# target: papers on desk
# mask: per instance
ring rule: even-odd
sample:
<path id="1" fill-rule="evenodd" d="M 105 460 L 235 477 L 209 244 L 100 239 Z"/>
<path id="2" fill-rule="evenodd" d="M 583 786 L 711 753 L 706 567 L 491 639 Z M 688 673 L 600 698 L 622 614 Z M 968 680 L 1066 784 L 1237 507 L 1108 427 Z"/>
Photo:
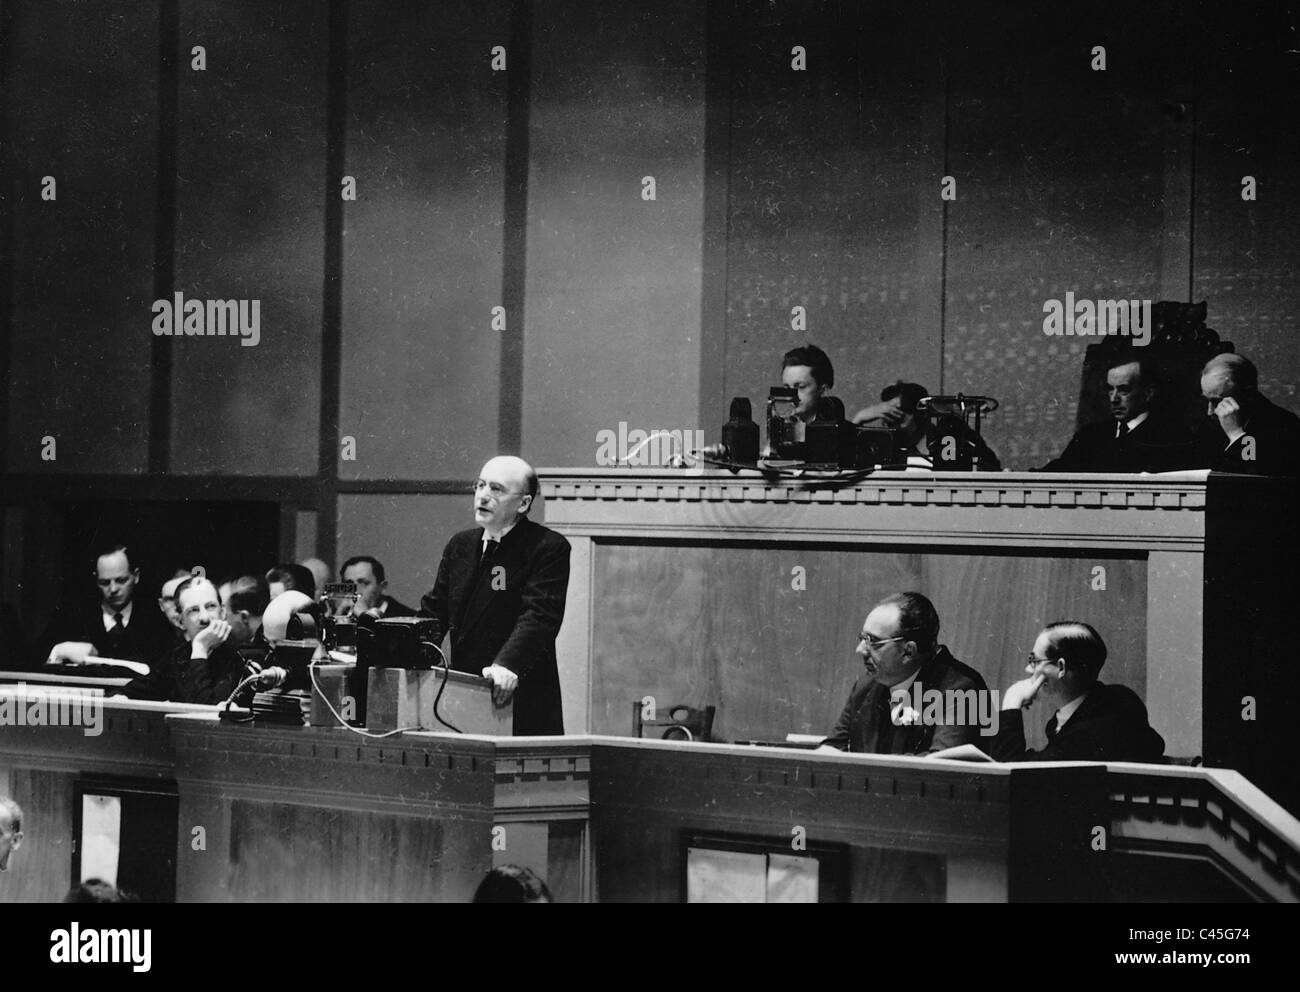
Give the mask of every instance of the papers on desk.
<path id="1" fill-rule="evenodd" d="M 993 763 L 994 759 L 974 745 L 968 743 L 963 744 L 926 755 L 929 758 L 940 758 L 952 760 Z"/>
<path id="2" fill-rule="evenodd" d="M 788 733 L 786 737 L 787 742 L 793 744 L 811 746 L 818 746 L 826 740 L 826 735 L 816 735 Z"/>
<path id="3" fill-rule="evenodd" d="M 127 660 L 107 658 L 93 655 L 88 657 L 85 662 L 79 665 L 68 665 L 64 663 L 55 663 L 67 668 L 92 667 L 102 666 L 127 670 L 139 676 L 148 676 L 151 670 L 148 664 Z"/>

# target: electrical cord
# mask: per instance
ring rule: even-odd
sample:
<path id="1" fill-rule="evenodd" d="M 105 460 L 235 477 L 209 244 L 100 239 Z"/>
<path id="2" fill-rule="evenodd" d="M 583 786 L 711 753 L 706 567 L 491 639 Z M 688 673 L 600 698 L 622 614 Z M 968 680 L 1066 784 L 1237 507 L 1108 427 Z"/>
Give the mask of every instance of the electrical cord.
<path id="1" fill-rule="evenodd" d="M 678 432 L 663 430 L 658 430 L 652 432 L 644 439 L 632 448 L 617 464 L 629 467 L 632 458 L 636 455 L 649 443 L 659 437 L 669 437 L 675 442 L 676 450 L 673 459 L 680 460 L 684 465 L 688 458 L 698 458 L 696 451 L 687 451 Z"/>
<path id="2" fill-rule="evenodd" d="M 439 646 L 427 641 L 421 641 L 420 643 L 432 647 L 442 659 L 443 664 L 444 676 L 436 694 L 433 704 L 433 714 L 436 720 L 456 733 L 461 734 L 461 730 L 441 717 L 439 710 L 439 702 L 449 680 L 450 668 L 449 662 Z"/>
<path id="3" fill-rule="evenodd" d="M 382 739 L 409 731 L 419 730 L 418 726 L 414 727 L 404 727 L 382 733 L 372 733 L 350 725 L 341 716 L 333 706 L 319 684 L 316 671 L 317 663 L 312 663 L 309 667 L 309 673 L 314 688 L 322 701 L 341 727 L 360 736 L 375 739 Z"/>
<path id="4" fill-rule="evenodd" d="M 706 456 L 700 456 L 700 460 L 708 464 L 734 470 L 746 469 L 759 472 L 767 479 L 775 479 L 793 483 L 808 488 L 826 488 L 831 485 L 840 486 L 851 485 L 868 478 L 878 471 L 900 470 L 906 468 L 906 464 L 894 465 L 885 465 L 878 468 L 846 470 L 811 477 L 804 474 L 807 470 L 787 467 L 772 467 L 761 465 L 738 463 Z"/>

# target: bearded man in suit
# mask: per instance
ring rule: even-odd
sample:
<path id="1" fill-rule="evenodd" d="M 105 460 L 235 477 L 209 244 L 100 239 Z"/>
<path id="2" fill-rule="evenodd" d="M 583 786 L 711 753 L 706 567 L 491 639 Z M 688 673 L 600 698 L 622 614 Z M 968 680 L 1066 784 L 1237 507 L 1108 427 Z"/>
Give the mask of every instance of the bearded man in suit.
<path id="1" fill-rule="evenodd" d="M 513 701 L 514 735 L 562 735 L 563 719 L 555 644 L 564 614 L 569 576 L 570 545 L 564 537 L 530 520 L 527 515 L 539 489 L 537 475 L 528 463 L 514 456 L 498 456 L 486 462 L 474 487 L 475 527 L 455 534 L 444 548 L 434 588 L 421 599 L 420 615 L 438 620 L 437 641 L 450 634 L 450 666 L 459 671 L 479 674 L 492 681 L 494 702 L 500 706 Z"/>

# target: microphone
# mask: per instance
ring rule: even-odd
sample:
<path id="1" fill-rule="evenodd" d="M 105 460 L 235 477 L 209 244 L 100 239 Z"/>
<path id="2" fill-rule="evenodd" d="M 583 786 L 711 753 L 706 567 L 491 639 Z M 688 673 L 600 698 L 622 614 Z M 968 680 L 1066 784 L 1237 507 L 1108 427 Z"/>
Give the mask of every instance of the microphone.
<path id="1" fill-rule="evenodd" d="M 246 684 L 262 690 L 275 688 L 283 684 L 289 677 L 288 670 L 279 666 L 271 666 L 245 680 Z"/>
<path id="2" fill-rule="evenodd" d="M 730 460 L 731 451 L 728 445 L 724 443 L 719 443 L 705 446 L 699 450 L 702 456 L 716 460 Z"/>

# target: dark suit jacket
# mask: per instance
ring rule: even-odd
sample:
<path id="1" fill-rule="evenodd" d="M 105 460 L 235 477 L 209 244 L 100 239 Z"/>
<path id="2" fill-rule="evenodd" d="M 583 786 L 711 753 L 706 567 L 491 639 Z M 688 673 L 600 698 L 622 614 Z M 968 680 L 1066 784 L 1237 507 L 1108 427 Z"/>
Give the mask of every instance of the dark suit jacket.
<path id="1" fill-rule="evenodd" d="M 1047 722 L 1048 744 L 1042 751 L 1026 750 L 1022 709 L 1001 711 L 999 729 L 989 753 L 998 761 L 1100 761 L 1161 762 L 1165 741 L 1149 724 L 1145 706 L 1133 691 L 1122 685 L 1107 685 L 1098 681 L 1058 734 L 1055 715 Z"/>
<path id="2" fill-rule="evenodd" d="M 29 647 L 22 627 L 15 610 L 8 603 L 0 602 L 0 670 L 15 671 L 25 671 L 32 663 Z"/>
<path id="3" fill-rule="evenodd" d="M 1121 438 L 1115 438 L 1116 422 L 1112 420 L 1090 425 L 1076 433 L 1063 453 L 1044 467 L 1042 471 L 1065 472 L 1121 472 L 1126 473 L 1171 471 L 1193 467 L 1195 459 L 1192 433 L 1177 421 L 1152 412 L 1146 420 Z"/>
<path id="4" fill-rule="evenodd" d="M 170 652 L 177 642 L 176 630 L 146 596 L 134 601 L 130 622 L 120 637 L 114 638 L 105 630 L 98 601 L 58 609 L 37 644 L 38 651 L 34 663 L 44 662 L 55 644 L 65 641 L 80 641 L 93 643 L 100 657 L 144 662 L 151 665 Z"/>
<path id="5" fill-rule="evenodd" d="M 1243 474 L 1295 477 L 1300 474 L 1300 418 L 1258 395 L 1245 426 L 1246 434 L 1229 446 L 1227 437 L 1216 418 L 1207 417 L 1198 438 L 1196 467 Z M 1253 439 L 1253 452 L 1247 445 L 1247 438 Z"/>
<path id="6" fill-rule="evenodd" d="M 383 615 L 386 618 L 418 616 L 417 610 L 402 603 L 391 596 L 385 595 L 382 600 L 387 603 L 387 607 Z"/>
<path id="7" fill-rule="evenodd" d="M 570 545 L 564 537 L 523 517 L 505 536 L 490 568 L 477 570 L 482 550 L 483 529 L 474 528 L 455 534 L 444 550 L 434 588 L 422 598 L 420 614 L 439 621 L 438 639 L 450 632 L 452 668 L 477 675 L 487 666 L 496 663 L 514 672 L 520 680 L 514 696 L 513 727 L 515 735 L 558 735 L 564 732 L 555 642 L 564 614 L 569 576 Z"/>
<path id="8" fill-rule="evenodd" d="M 883 707 L 889 698 L 889 689 L 865 674 L 854 686 L 843 712 L 825 744 L 855 752 L 922 755 L 966 743 L 980 744 L 980 728 L 975 718 L 978 701 L 974 695 L 968 697 L 967 719 L 961 724 L 956 721 L 956 706 L 945 706 L 944 726 L 927 725 L 895 726 L 886 734 L 890 739 L 887 747 L 882 747 L 882 720 L 889 721 L 889 712 Z M 946 647 L 940 646 L 933 657 L 921 669 L 915 683 L 923 693 L 932 690 L 986 691 L 986 684 L 978 672 L 953 658 Z M 913 688 L 908 688 L 909 699 L 913 697 Z"/>
<path id="9" fill-rule="evenodd" d="M 225 701 L 243 676 L 245 664 L 229 642 L 222 644 L 205 659 L 190 658 L 191 645 L 188 641 L 179 645 L 154 664 L 150 674 L 132 680 L 121 690 L 130 698 L 215 705 Z"/>

